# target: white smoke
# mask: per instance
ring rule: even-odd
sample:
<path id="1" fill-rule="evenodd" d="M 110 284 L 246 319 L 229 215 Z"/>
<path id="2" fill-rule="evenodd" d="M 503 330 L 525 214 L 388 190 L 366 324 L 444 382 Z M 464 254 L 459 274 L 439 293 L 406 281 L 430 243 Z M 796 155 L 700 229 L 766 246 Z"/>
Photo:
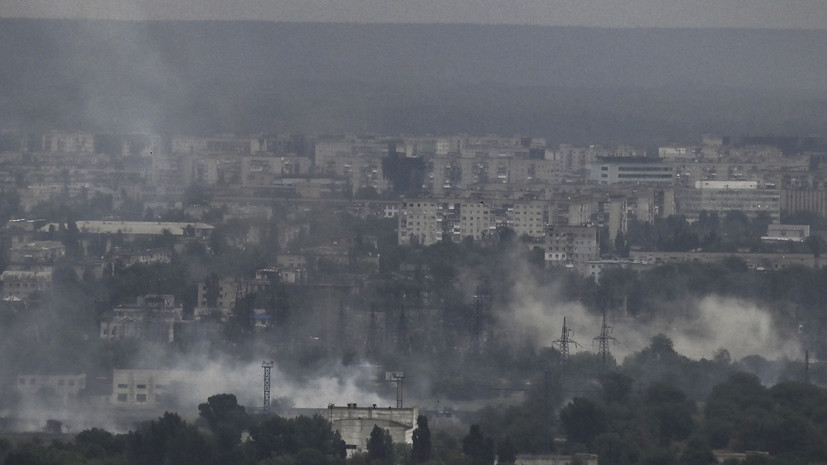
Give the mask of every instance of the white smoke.
<path id="1" fill-rule="evenodd" d="M 653 336 L 661 333 L 671 338 L 677 352 L 692 359 L 711 358 L 721 349 L 727 349 L 733 361 L 754 354 L 770 360 L 801 358 L 803 351 L 800 341 L 774 319 L 770 311 L 758 303 L 742 299 L 710 295 L 694 301 L 677 303 L 686 311 L 671 319 L 646 320 L 609 313 L 608 323 L 616 340 L 610 347 L 613 355 L 619 363 L 627 356 L 648 346 Z M 596 352 L 596 339 L 601 333 L 602 317 L 587 309 L 583 304 L 563 299 L 559 283 L 538 284 L 523 266 L 514 266 L 508 271 L 515 275 L 509 306 L 497 311 L 497 325 L 513 333 L 517 340 L 530 343 L 536 347 L 548 347 L 561 338 L 564 316 L 568 328 L 572 330 L 571 339 L 580 344 L 569 346 L 570 352 L 589 351 Z"/>
<path id="2" fill-rule="evenodd" d="M 388 399 L 375 392 L 377 378 L 376 367 L 367 364 L 345 366 L 339 363 L 331 363 L 326 366 L 324 374 L 317 373 L 303 378 L 298 378 L 285 374 L 276 364 L 271 370 L 271 398 L 288 397 L 298 408 L 317 408 L 324 407 L 331 403 L 339 405 L 350 403 L 388 405 Z M 234 393 L 241 405 L 261 407 L 263 400 L 264 372 L 260 362 L 252 362 L 239 365 L 224 361 L 210 361 L 205 364 L 203 369 L 196 373 L 192 384 L 198 387 L 192 391 L 193 401 L 204 402 L 209 396 L 219 393 Z"/>

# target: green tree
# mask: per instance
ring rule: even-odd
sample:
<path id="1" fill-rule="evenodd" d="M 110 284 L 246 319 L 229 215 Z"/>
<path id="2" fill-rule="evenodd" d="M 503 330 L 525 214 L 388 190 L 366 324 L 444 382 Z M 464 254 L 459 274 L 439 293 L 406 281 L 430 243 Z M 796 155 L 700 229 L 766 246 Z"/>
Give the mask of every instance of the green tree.
<path id="1" fill-rule="evenodd" d="M 637 462 L 639 455 L 639 451 L 634 442 L 626 440 L 617 433 L 603 433 L 594 438 L 594 449 L 598 456 L 599 465 L 633 465 Z"/>
<path id="2" fill-rule="evenodd" d="M 393 465 L 394 461 L 394 452 L 392 439 L 389 430 L 380 428 L 378 425 L 374 425 L 367 443 L 367 457 L 370 465 Z"/>
<path id="3" fill-rule="evenodd" d="M 583 397 L 576 397 L 561 410 L 559 416 L 563 427 L 566 432 L 568 442 L 583 444 L 590 449 L 596 436 L 604 431 L 604 427 L 606 419 L 606 414 L 595 402 Z"/>
<path id="4" fill-rule="evenodd" d="M 646 389 L 644 413 L 654 424 L 661 446 L 668 446 L 671 441 L 685 439 L 692 433 L 694 426 L 692 417 L 696 406 L 681 390 L 662 383 L 653 383 Z"/>
<path id="5" fill-rule="evenodd" d="M 207 402 L 198 405 L 199 415 L 205 419 L 214 436 L 218 455 L 221 461 L 231 461 L 240 442 L 241 431 L 249 426 L 250 420 L 243 406 L 238 405 L 235 395 L 231 394 L 218 394 L 209 397 Z"/>
<path id="6" fill-rule="evenodd" d="M 517 451 L 513 443 L 510 438 L 507 436 L 498 443 L 497 448 L 497 461 L 498 465 L 511 465 L 515 463 L 516 459 Z"/>
<path id="7" fill-rule="evenodd" d="M 474 424 L 470 426 L 469 433 L 462 439 L 462 450 L 464 455 L 468 457 L 473 465 L 493 465 L 495 461 L 496 455 L 495 446 L 493 438 L 484 435 L 479 424 Z"/>
<path id="8" fill-rule="evenodd" d="M 700 437 L 697 436 L 690 439 L 679 457 L 679 465 L 709 465 L 716 464 L 717 460 L 714 455 L 707 441 Z"/>
<path id="9" fill-rule="evenodd" d="M 417 417 L 417 427 L 413 432 L 413 442 L 411 452 L 413 463 L 417 464 L 427 462 L 431 456 L 431 434 L 428 425 L 428 418 L 422 414 Z"/>
<path id="10" fill-rule="evenodd" d="M 213 463 L 214 456 L 208 440 L 201 434 L 197 428 L 184 422 L 177 414 L 167 412 L 159 419 L 144 425 L 128 435 L 126 439 L 126 454 L 128 462 L 139 465 L 155 465 L 169 463 L 179 465 L 201 465 Z"/>

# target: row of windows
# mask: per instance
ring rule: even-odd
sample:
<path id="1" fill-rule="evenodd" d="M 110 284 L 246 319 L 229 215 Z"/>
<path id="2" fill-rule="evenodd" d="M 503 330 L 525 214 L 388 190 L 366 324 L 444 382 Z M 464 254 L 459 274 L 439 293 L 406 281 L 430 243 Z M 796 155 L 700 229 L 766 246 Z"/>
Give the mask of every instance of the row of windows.
<path id="1" fill-rule="evenodd" d="M 5 286 L 9 288 L 23 288 L 42 289 L 47 287 L 50 285 L 47 283 L 15 282 L 9 282 L 5 282 Z"/>
<path id="2" fill-rule="evenodd" d="M 65 386 L 63 385 L 74 386 L 75 384 L 75 379 L 64 379 L 62 378 L 58 380 L 58 386 Z M 21 377 L 18 381 L 18 385 L 27 385 L 27 379 Z M 36 378 L 28 378 L 28 384 L 31 385 L 36 385 Z"/>
<path id="3" fill-rule="evenodd" d="M 136 394 L 135 399 L 136 402 L 143 403 L 147 401 L 147 395 L 145 394 Z M 124 393 L 121 393 L 117 394 L 117 401 L 120 402 L 127 402 L 128 398 L 128 395 Z M 156 395 L 156 399 L 157 401 L 157 397 Z"/>
<path id="4" fill-rule="evenodd" d="M 120 383 L 116 386 L 120 389 L 126 389 L 129 387 L 128 384 L 124 383 Z M 136 384 L 136 388 L 139 389 L 147 389 L 147 384 Z M 155 387 L 157 389 L 161 389 L 164 387 L 161 385 L 156 384 Z"/>

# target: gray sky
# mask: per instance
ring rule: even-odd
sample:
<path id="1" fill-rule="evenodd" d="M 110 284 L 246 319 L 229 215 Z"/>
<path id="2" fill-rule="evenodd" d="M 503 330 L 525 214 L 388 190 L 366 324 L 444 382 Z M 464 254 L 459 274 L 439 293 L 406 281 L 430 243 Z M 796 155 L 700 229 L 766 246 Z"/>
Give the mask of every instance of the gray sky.
<path id="1" fill-rule="evenodd" d="M 334 22 L 535 24 L 539 25 L 621 27 L 690 27 L 694 28 L 721 27 L 760 28 L 827 29 L 827 0 L 512 0 L 508 1 L 496 0 L 0 0 L 0 17 L 124 19 L 250 19 L 295 22 L 309 21 Z"/>

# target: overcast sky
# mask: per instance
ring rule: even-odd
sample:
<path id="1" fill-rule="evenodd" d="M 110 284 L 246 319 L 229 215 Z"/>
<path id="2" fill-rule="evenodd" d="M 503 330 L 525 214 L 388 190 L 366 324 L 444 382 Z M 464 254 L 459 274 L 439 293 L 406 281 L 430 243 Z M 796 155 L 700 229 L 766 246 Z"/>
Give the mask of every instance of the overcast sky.
<path id="1" fill-rule="evenodd" d="M 247 19 L 295 22 L 313 21 L 328 22 L 441 23 L 532 24 L 539 25 L 619 27 L 689 27 L 694 28 L 725 27 L 760 28 L 827 29 L 827 0 L 481 0 L 0 0 L 0 17 L 127 19 L 179 19 L 192 20 L 215 19 Z"/>

